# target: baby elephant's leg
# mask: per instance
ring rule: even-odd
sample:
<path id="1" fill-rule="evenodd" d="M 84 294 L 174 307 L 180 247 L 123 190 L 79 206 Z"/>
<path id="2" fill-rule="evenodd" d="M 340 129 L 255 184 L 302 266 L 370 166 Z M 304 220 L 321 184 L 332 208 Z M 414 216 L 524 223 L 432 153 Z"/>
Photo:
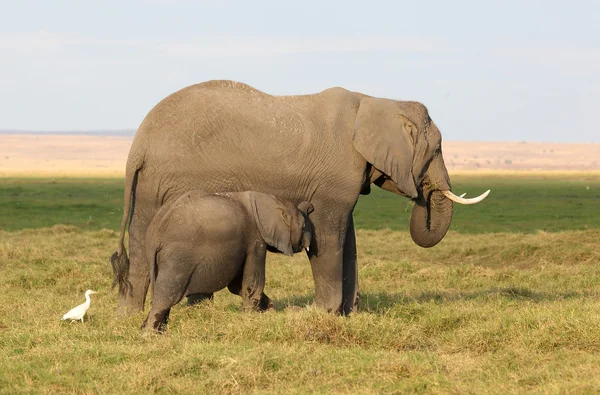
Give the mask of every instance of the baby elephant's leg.
<path id="1" fill-rule="evenodd" d="M 142 325 L 142 329 L 151 329 L 157 332 L 164 332 L 165 329 L 168 322 L 168 318 L 170 313 L 170 307 L 160 306 L 153 302 L 150 310 L 145 320 Z"/>
<path id="2" fill-rule="evenodd" d="M 151 308 L 142 326 L 142 329 L 152 329 L 158 332 L 162 332 L 166 329 L 166 325 L 168 320 L 171 307 L 180 302 L 184 295 L 191 273 L 173 271 L 167 262 L 159 269 L 154 285 L 152 295 Z"/>
<path id="3" fill-rule="evenodd" d="M 257 310 L 259 311 L 274 310 L 274 306 L 270 299 L 264 294 L 266 249 L 259 247 L 249 253 L 244 266 L 241 281 L 234 281 L 229 288 L 232 293 L 235 289 L 242 298 L 242 305 L 244 310 Z M 239 288 L 234 288 L 241 282 Z"/>
<path id="4" fill-rule="evenodd" d="M 228 288 L 231 293 L 243 297 L 242 292 L 243 270 L 232 282 L 228 284 Z M 262 293 L 261 298 L 257 309 L 260 311 L 274 310 L 274 306 L 272 302 L 268 296 L 263 292 Z"/>

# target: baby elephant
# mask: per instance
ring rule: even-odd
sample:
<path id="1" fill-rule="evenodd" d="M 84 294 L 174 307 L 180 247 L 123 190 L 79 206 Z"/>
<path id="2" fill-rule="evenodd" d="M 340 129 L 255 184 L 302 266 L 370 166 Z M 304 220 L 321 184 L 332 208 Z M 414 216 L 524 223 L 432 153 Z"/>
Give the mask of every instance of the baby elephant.
<path id="1" fill-rule="evenodd" d="M 312 229 L 307 215 L 314 210 L 311 203 L 303 202 L 298 207 L 269 195 L 252 191 L 233 193 L 210 194 L 202 191 L 192 191 L 161 207 L 150 224 L 146 234 L 145 245 L 151 280 L 152 298 L 150 312 L 141 327 L 162 331 L 167 321 L 171 307 L 177 304 L 184 296 L 201 293 L 208 294 L 218 291 L 227 286 L 231 292 L 242 297 L 244 309 L 265 310 L 273 306 L 263 291 L 265 278 L 265 263 L 267 246 L 290 256 L 304 248 L 308 249 L 312 238 Z"/>

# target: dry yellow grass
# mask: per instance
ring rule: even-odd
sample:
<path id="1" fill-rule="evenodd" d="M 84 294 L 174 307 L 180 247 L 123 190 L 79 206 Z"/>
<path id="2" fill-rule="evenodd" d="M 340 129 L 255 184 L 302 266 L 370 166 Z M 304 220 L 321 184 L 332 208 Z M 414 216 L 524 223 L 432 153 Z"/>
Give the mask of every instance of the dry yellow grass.
<path id="1" fill-rule="evenodd" d="M 361 288 L 363 297 L 361 313 L 347 318 L 328 315 L 317 309 L 287 310 L 288 305 L 304 306 L 313 300 L 313 286 L 308 262 L 299 254 L 292 259 L 269 254 L 266 291 L 276 302 L 279 312 L 262 314 L 239 312 L 240 299 L 223 291 L 216 294 L 214 303 L 191 308 L 181 305 L 174 308 L 166 335 L 145 337 L 139 330 L 143 315 L 115 321 L 116 294 L 110 291 L 110 269 L 107 258 L 116 244 L 116 232 L 107 230 L 84 232 L 64 225 L 51 228 L 0 233 L 0 377 L 2 392 L 86 393 L 91 392 L 115 393 L 166 392 L 189 393 L 365 393 L 398 392 L 446 393 L 600 392 L 600 254 L 597 248 L 599 230 L 555 233 L 462 235 L 451 232 L 437 248 L 425 250 L 415 246 L 406 232 L 358 231 Z M 83 292 L 90 287 L 103 293 L 94 296 L 86 323 L 61 324 L 60 315 L 83 300 Z"/>

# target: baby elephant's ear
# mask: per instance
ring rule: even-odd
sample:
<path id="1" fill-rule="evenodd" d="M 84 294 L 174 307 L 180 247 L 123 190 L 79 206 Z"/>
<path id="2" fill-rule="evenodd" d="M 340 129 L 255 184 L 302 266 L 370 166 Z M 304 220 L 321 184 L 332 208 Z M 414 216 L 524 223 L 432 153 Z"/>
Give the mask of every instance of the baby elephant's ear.
<path id="1" fill-rule="evenodd" d="M 261 235 L 267 244 L 277 249 L 286 255 L 293 256 L 293 249 L 291 243 L 291 232 L 290 230 L 291 216 L 286 207 L 282 204 L 274 197 L 270 195 L 256 193 L 251 197 L 254 217 Z"/>

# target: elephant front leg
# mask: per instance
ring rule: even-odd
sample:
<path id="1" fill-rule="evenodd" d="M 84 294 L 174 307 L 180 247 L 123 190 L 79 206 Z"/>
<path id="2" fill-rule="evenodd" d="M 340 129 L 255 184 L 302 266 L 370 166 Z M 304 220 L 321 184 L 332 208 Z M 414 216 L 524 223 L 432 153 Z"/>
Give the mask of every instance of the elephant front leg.
<path id="1" fill-rule="evenodd" d="M 360 295 L 359 297 L 358 266 L 355 232 L 353 220 L 351 216 L 349 223 L 344 244 L 343 263 L 343 289 L 342 312 L 345 315 L 358 312 Z"/>
<path id="2" fill-rule="evenodd" d="M 264 244 L 258 245 L 249 253 L 244 266 L 242 275 L 232 282 L 228 287 L 231 292 L 242 296 L 242 308 L 246 311 L 250 310 L 263 311 L 274 310 L 274 305 L 264 292 L 265 276 L 265 270 L 266 250 Z"/>
<path id="3" fill-rule="evenodd" d="M 310 260 L 315 286 L 315 305 L 331 313 L 347 315 L 355 309 L 358 291 L 355 238 L 351 214 L 339 214 L 344 220 L 333 226 L 325 220 L 329 218 L 313 218 L 315 234 L 308 255 Z"/>
<path id="4" fill-rule="evenodd" d="M 243 274 L 243 270 L 232 282 L 228 284 L 228 288 L 231 293 L 239 296 L 244 297 L 242 292 Z M 258 307 L 258 310 L 261 311 L 274 310 L 274 305 L 268 296 L 263 291 L 260 300 Z"/>
<path id="5" fill-rule="evenodd" d="M 309 255 L 315 286 L 315 305 L 331 313 L 338 314 L 343 313 L 343 247 L 337 243 L 331 242 L 327 244 L 323 243 L 319 245 L 317 254 L 313 253 L 313 248 L 310 249 Z"/>

